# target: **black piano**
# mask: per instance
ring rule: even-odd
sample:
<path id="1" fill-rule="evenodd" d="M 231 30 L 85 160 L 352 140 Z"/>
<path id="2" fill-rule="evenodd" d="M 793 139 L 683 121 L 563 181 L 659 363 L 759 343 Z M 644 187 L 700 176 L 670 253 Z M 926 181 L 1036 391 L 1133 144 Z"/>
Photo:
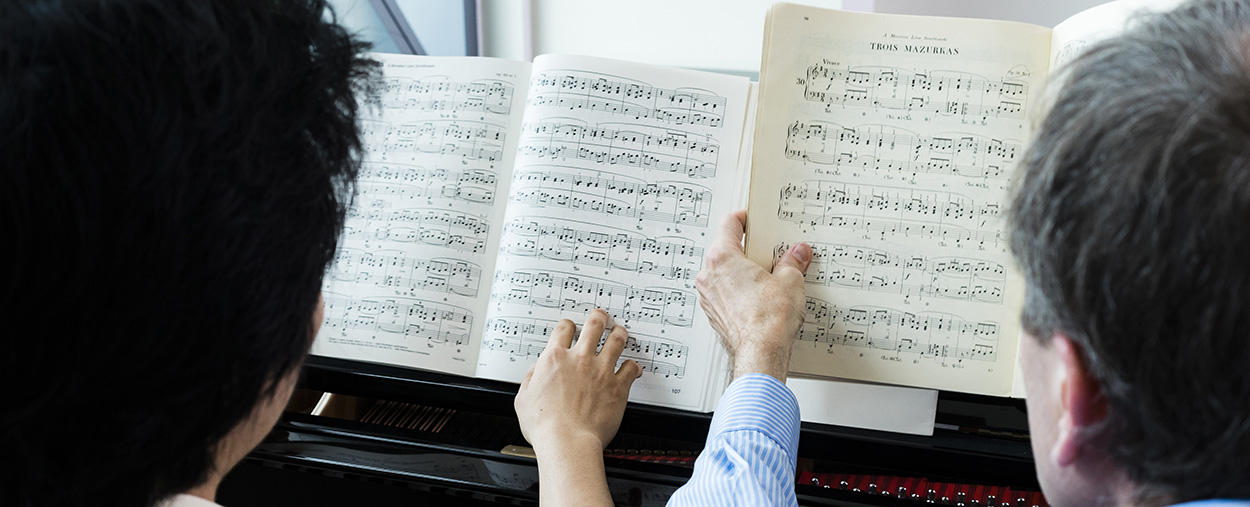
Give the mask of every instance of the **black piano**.
<path id="1" fill-rule="evenodd" d="M 312 356 L 305 367 L 298 391 L 274 431 L 223 482 L 217 501 L 229 507 L 264 505 L 538 505 L 538 472 L 517 424 L 512 402 L 517 385 Z M 852 507 L 869 506 L 975 505 L 1044 507 L 1032 461 L 1023 401 L 943 392 L 939 396 L 936 434 L 925 437 L 807 423 L 802 423 L 796 488 L 799 505 Z M 703 446 L 712 415 L 630 403 L 616 439 L 604 451 L 611 496 L 619 506 L 659 506 L 690 477 L 694 459 Z"/>

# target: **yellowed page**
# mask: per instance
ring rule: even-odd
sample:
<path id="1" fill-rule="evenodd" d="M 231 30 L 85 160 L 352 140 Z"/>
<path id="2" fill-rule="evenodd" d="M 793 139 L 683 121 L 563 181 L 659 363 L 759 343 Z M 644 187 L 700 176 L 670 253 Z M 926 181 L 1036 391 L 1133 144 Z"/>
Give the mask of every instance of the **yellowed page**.
<path id="1" fill-rule="evenodd" d="M 453 58 L 374 54 L 384 65 L 385 85 L 378 104 L 366 105 L 362 120 L 365 150 L 356 196 L 348 214 L 336 259 L 324 282 L 325 320 L 312 349 L 313 354 L 414 367 L 470 376 L 474 374 L 492 278 L 529 74 L 529 63 L 483 58 Z"/>
<path id="2" fill-rule="evenodd" d="M 1049 56 L 1049 29 L 1011 22 L 849 13 L 780 3 L 771 11 L 754 150 L 748 231 L 748 256 L 766 267 L 792 244 L 802 241 L 814 246 L 814 261 L 807 274 L 808 314 L 792 356 L 792 372 L 994 395 L 1009 395 L 1014 364 L 1022 282 L 1011 262 L 1003 216 L 1010 182 L 1028 135 L 1024 112 L 1043 79 Z"/>

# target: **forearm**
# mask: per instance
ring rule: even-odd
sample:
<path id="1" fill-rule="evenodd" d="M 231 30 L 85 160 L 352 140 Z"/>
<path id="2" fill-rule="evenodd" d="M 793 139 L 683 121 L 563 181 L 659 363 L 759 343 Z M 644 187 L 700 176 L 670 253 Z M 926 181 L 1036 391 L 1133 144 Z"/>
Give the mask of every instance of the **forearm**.
<path id="1" fill-rule="evenodd" d="M 601 445 L 595 441 L 583 438 L 570 437 L 554 445 L 535 446 L 535 451 L 537 456 L 540 478 L 540 503 L 543 507 L 566 506 L 612 506 L 612 501 L 607 485 Z"/>
<path id="2" fill-rule="evenodd" d="M 668 505 L 676 507 L 714 505 L 723 506 L 795 506 L 794 478 L 800 420 L 797 400 L 784 384 L 760 375 L 748 375 L 733 382 L 727 390 L 714 416 L 706 445 L 696 462 L 692 479 L 676 492 Z"/>

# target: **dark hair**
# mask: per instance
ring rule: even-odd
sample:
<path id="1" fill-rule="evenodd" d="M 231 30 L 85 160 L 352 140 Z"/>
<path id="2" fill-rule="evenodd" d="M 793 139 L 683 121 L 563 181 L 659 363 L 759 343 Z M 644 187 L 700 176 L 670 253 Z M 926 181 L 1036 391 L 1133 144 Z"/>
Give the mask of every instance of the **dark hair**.
<path id="1" fill-rule="evenodd" d="M 1022 319 L 1026 330 L 1042 341 L 1059 331 L 1076 342 L 1109 403 L 1109 417 L 1089 436 L 1091 445 L 1101 446 L 1138 486 L 1139 499 L 1189 499 L 1250 496 L 1250 348 L 1250 48 L 1250 2 L 1213 0 L 1185 4 L 1173 12 L 1138 19 L 1129 32 L 1096 45 L 1066 69 L 1054 102 L 1028 152 L 1012 209 L 1012 248 L 1026 274 L 1027 288 Z"/>
<path id="2" fill-rule="evenodd" d="M 0 257 L 0 321 L 6 329 L 0 359 L 0 384 L 8 393 L 0 418 L 0 505 L 147 505 L 203 483 L 213 464 L 216 443 L 274 392 L 276 381 L 299 367 L 307 352 L 321 281 L 336 244 L 357 171 L 360 149 L 356 93 L 369 87 L 377 65 L 362 56 L 365 45 L 325 18 L 324 0 L 206 1 L 126 0 L 4 0 L 0 5 L 0 225 L 5 239 Z"/>

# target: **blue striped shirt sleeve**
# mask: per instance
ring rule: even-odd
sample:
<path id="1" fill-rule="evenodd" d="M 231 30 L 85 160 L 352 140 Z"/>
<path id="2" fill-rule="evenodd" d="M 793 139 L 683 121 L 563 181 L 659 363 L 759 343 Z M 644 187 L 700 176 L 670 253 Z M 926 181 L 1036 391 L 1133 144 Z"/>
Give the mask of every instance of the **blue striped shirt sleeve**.
<path id="1" fill-rule="evenodd" d="M 797 506 L 794 486 L 800 423 L 799 406 L 793 393 L 782 383 L 769 375 L 749 374 L 736 378 L 724 393 L 713 418 L 704 450 L 697 459 L 691 480 L 679 489 L 669 501 L 668 506 Z"/>

